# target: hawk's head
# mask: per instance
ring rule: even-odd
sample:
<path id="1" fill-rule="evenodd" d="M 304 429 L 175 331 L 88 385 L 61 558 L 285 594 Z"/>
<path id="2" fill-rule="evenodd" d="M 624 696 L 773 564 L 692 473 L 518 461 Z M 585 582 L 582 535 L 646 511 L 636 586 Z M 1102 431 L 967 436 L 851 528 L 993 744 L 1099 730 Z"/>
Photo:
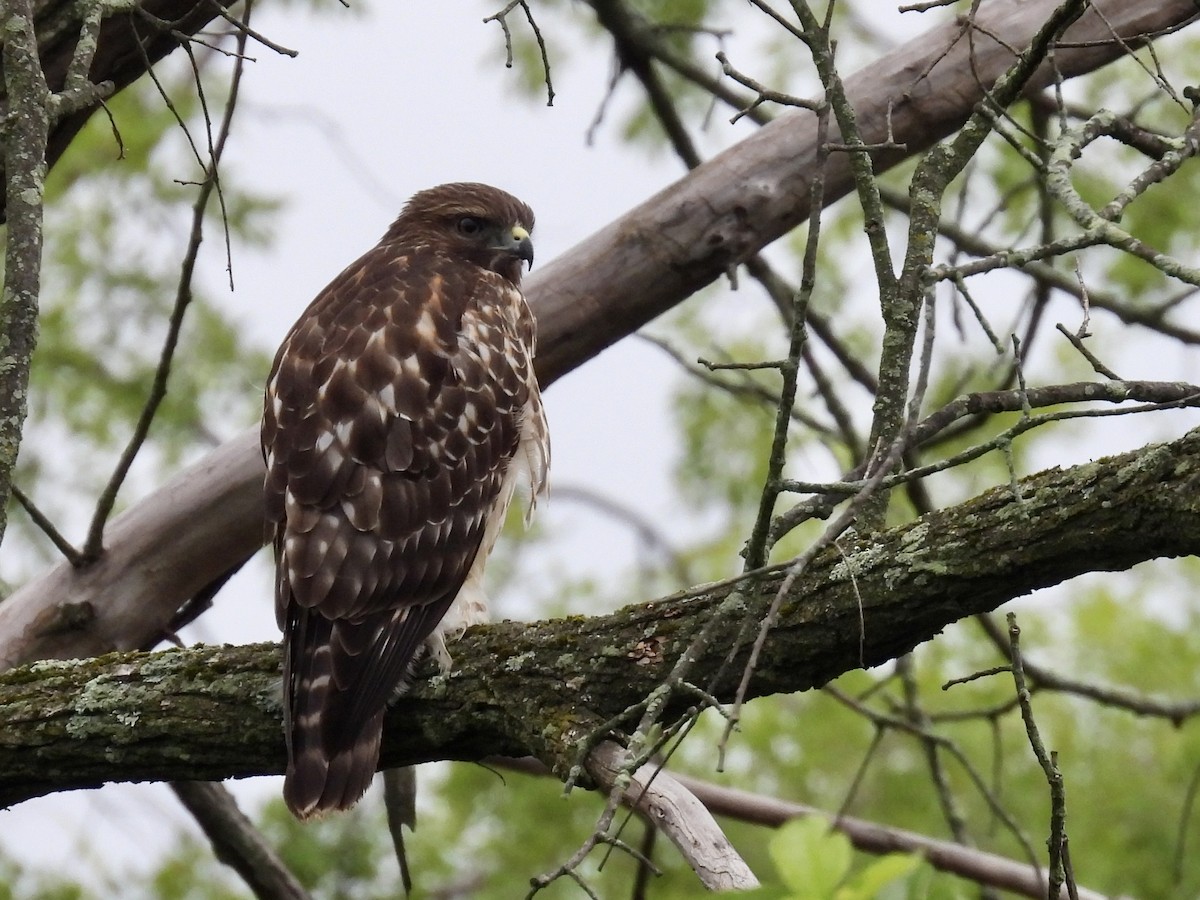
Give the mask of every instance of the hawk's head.
<path id="1" fill-rule="evenodd" d="M 428 247 L 458 258 L 467 260 L 503 276 L 515 284 L 520 282 L 523 260 L 533 265 L 533 247 L 530 237 L 534 224 L 534 212 L 524 203 L 501 189 L 478 183 L 450 183 L 422 191 L 412 196 L 385 236 L 385 242 L 397 242 L 409 247 Z"/>

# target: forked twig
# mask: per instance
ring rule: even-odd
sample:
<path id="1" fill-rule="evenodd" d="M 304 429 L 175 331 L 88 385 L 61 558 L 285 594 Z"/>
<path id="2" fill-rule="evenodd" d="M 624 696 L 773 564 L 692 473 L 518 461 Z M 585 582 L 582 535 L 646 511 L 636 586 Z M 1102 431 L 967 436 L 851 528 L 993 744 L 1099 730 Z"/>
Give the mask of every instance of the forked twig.
<path id="1" fill-rule="evenodd" d="M 244 66 L 244 50 L 248 35 L 244 30 L 237 35 L 238 53 L 234 62 L 229 98 L 216 137 L 212 139 L 209 160 L 193 206 L 191 230 L 182 264 L 174 306 L 168 322 L 168 329 L 148 397 L 129 441 L 122 453 L 109 481 L 99 496 L 82 551 L 84 562 L 95 561 L 103 552 L 104 530 L 120 489 L 147 437 L 159 408 L 167 393 L 167 386 L 186 311 L 192 300 L 192 282 L 203 234 L 203 222 L 209 199 L 214 191 L 219 191 L 218 168 L 231 128 Z M 245 18 L 248 23 L 252 3 L 246 3 Z"/>

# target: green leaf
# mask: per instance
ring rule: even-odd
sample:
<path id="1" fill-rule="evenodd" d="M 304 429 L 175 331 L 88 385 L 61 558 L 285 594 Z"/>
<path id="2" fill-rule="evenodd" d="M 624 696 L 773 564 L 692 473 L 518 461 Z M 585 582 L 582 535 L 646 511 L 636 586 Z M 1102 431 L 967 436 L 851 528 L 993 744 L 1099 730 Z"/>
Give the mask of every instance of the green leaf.
<path id="1" fill-rule="evenodd" d="M 851 885 L 838 892 L 839 900 L 865 900 L 877 898 L 893 897 L 898 900 L 908 895 L 907 884 L 912 875 L 919 869 L 922 859 L 916 855 L 893 853 L 884 856 L 874 861 L 855 877 Z"/>
<path id="2" fill-rule="evenodd" d="M 791 820 L 780 828 L 770 843 L 771 858 L 784 883 L 796 898 L 831 898 L 849 872 L 852 859 L 852 850 L 849 840 L 839 832 L 831 831 L 826 820 L 814 817 Z"/>

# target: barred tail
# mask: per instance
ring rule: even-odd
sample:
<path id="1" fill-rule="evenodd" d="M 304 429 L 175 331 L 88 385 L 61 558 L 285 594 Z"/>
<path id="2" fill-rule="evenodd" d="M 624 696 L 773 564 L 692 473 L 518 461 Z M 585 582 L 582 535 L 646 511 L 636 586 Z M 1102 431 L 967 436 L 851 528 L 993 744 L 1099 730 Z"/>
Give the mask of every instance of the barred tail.
<path id="1" fill-rule="evenodd" d="M 285 722 L 288 750 L 288 760 L 283 793 L 288 808 L 301 820 L 348 808 L 361 798 L 374 778 L 380 750 L 384 709 L 349 711 L 353 705 L 335 672 L 347 623 L 333 622 L 312 611 L 292 608 L 293 619 L 284 660 Z"/>
<path id="2" fill-rule="evenodd" d="M 331 618 L 290 601 L 284 605 L 284 721 L 289 753 L 284 789 L 285 802 L 298 818 L 304 819 L 352 806 L 367 791 L 379 762 L 384 714 L 388 703 L 406 685 L 410 668 L 455 595 L 451 593 L 428 605 L 389 609 L 355 619 Z"/>
<path id="3" fill-rule="evenodd" d="M 352 744 L 331 753 L 321 745 L 318 735 L 300 724 L 293 728 L 292 749 L 285 778 L 283 793 L 286 804 L 297 818 L 302 820 L 321 816 L 331 811 L 348 809 L 360 799 L 371 784 L 377 767 L 381 741 L 383 714 L 379 713 L 365 724 Z"/>

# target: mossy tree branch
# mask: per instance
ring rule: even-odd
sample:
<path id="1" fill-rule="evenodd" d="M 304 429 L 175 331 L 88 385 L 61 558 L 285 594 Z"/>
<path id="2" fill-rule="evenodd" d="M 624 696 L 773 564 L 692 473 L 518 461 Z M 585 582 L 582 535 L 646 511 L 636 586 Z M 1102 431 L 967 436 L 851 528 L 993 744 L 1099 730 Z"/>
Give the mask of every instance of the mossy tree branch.
<path id="1" fill-rule="evenodd" d="M 954 137 L 933 148 L 917 166 L 909 190 L 911 210 L 908 226 L 907 248 L 899 279 L 880 284 L 882 313 L 885 325 L 879 369 L 879 389 L 876 394 L 869 446 L 890 446 L 901 434 L 908 411 L 911 371 L 921 312 L 929 291 L 928 271 L 932 264 L 944 194 L 953 180 L 965 169 L 994 128 L 994 118 L 1018 100 L 1044 62 L 1047 54 L 1088 6 L 1083 0 L 1067 0 L 1047 17 L 1015 61 L 987 90 L 984 98 Z M 879 528 L 885 519 L 888 497 L 884 493 L 866 507 L 859 521 Z"/>
<path id="2" fill-rule="evenodd" d="M 1200 436 L 1200 429 L 1177 440 L 1076 467 L 1048 470 L 1020 481 L 1019 497 L 1004 485 L 965 503 L 872 536 L 852 535 L 814 559 L 780 610 L 780 619 L 762 655 L 749 696 L 806 690 L 849 670 L 893 660 L 961 618 L 995 609 L 1008 600 L 1088 572 L 1122 570 L 1145 560 L 1200 553 Z M 279 649 L 266 644 L 110 655 L 86 661 L 38 663 L 0 675 L 0 805 L 42 794 L 114 781 L 217 779 L 281 772 L 285 758 L 279 719 Z M 457 668 L 447 677 L 423 668 L 414 687 L 388 717 L 382 765 L 389 766 L 439 759 L 479 759 L 489 755 L 536 755 L 562 775 L 575 761 L 578 742 L 597 726 L 644 701 L 708 617 L 738 588 L 749 616 L 759 618 L 778 588 L 787 567 L 772 567 L 746 577 L 623 609 L 610 615 L 525 623 L 506 622 L 471 630 L 455 649 Z M 749 645 L 738 647 L 734 666 L 722 665 L 730 647 L 715 643 L 699 653 L 691 677 L 722 701 L 732 698 Z M 667 715 L 684 715 L 691 695 L 680 690 Z"/>
<path id="3" fill-rule="evenodd" d="M 3 71 L 3 85 L 16 99 L 6 110 L 3 159 L 8 175 L 4 193 L 6 205 L 13 213 L 13 223 L 5 233 L 4 286 L 0 301 L 0 539 L 5 533 L 7 522 L 6 510 L 26 416 L 30 361 L 36 343 L 42 245 L 42 219 L 50 93 L 38 59 L 32 2 L 27 0 L 5 4 Z"/>

